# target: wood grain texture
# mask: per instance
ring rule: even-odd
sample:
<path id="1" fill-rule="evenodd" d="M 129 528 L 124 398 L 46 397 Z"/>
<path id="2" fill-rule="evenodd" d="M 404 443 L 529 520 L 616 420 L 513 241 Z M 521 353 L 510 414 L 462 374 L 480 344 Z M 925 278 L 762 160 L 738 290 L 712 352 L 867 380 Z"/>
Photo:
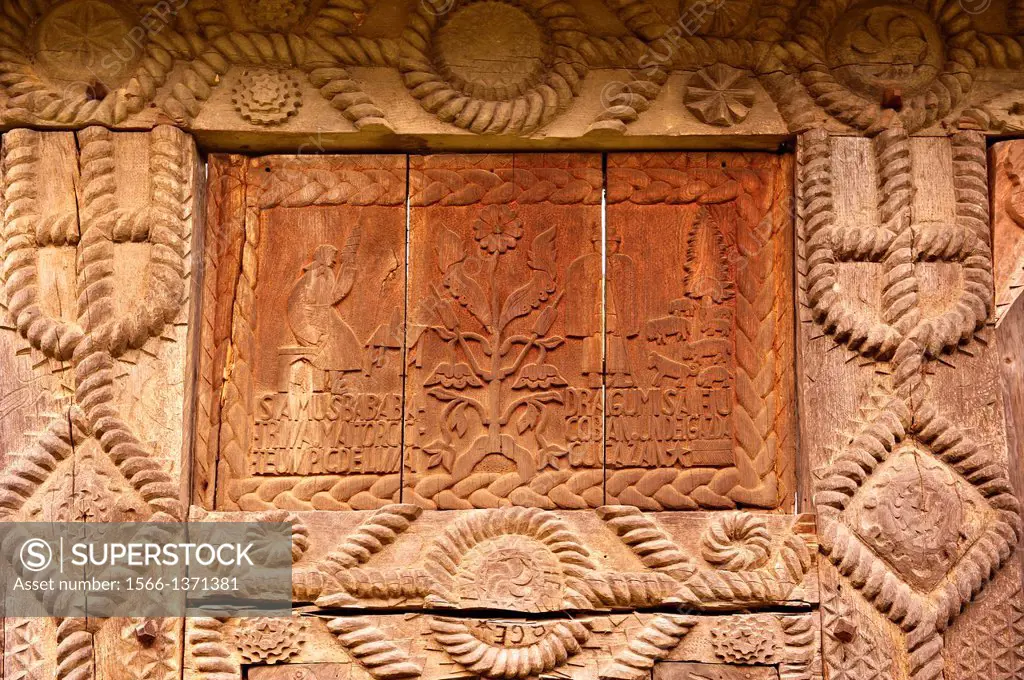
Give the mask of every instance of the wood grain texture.
<path id="1" fill-rule="evenodd" d="M 464 0 L 429 0 L 411 7 L 397 0 L 270 4 L 237 0 L 163 5 L 153 0 L 78 0 L 66 3 L 39 2 L 5 11 L 8 26 L 0 40 L 5 56 L 0 124 L 57 127 L 90 125 L 142 129 L 168 121 L 196 132 L 208 148 L 278 152 L 341 150 L 515 150 L 715 148 L 773 149 L 792 133 L 815 128 L 871 136 L 895 123 L 914 133 L 941 135 L 953 127 L 1010 135 L 1022 129 L 1022 114 L 1015 104 L 1023 90 L 1020 11 L 1013 2 L 964 8 L 955 0 L 916 4 L 909 9 L 891 0 L 866 6 L 831 0 L 806 5 L 738 0 L 724 8 L 695 2 L 671 3 L 531 0 L 484 5 Z M 897 56 L 899 38 L 912 35 L 915 42 L 910 56 Z M 897 37 L 880 28 L 894 21 L 902 27 Z"/>
<path id="2" fill-rule="evenodd" d="M 193 509 L 194 521 L 252 521 L 273 517 L 293 524 L 293 598 L 301 607 L 291 619 L 188 619 L 186 625 L 185 678 L 240 678 L 255 665 L 297 664 L 296 673 L 352 678 L 478 677 L 499 679 L 555 674 L 586 678 L 643 680 L 660 660 L 712 664 L 726 669 L 758 666 L 787 679 L 815 677 L 818 624 L 813 607 L 817 601 L 813 518 L 751 513 L 643 513 L 629 506 L 609 506 L 587 511 L 555 511 L 519 507 L 435 512 L 403 503 L 368 512 L 212 513 Z"/>
<path id="3" fill-rule="evenodd" d="M 338 607 L 373 608 L 492 610 L 535 613 L 566 611 L 619 611 L 675 604 L 689 611 L 732 611 L 769 606 L 801 610 L 817 601 L 813 517 L 746 513 L 645 513 L 628 506 L 609 506 L 587 511 L 554 511 L 518 507 L 438 513 L 401 503 L 369 512 L 287 512 L 294 525 L 293 597 L 297 602 L 312 603 L 323 611 Z M 275 510 L 262 513 L 193 513 L 204 521 L 254 521 L 287 515 Z"/>
<path id="4" fill-rule="evenodd" d="M 601 158 L 596 155 L 414 156 L 410 169 L 410 320 L 408 328 L 409 366 L 405 408 L 409 416 L 405 500 L 438 509 L 493 507 L 502 504 L 573 508 L 602 504 L 603 465 L 599 417 L 589 419 L 595 435 L 574 442 L 571 437 L 575 409 L 599 404 L 604 347 L 601 338 Z"/>
<path id="5" fill-rule="evenodd" d="M 995 321 L 997 328 L 1009 312 L 1010 308 L 1024 289 L 1024 190 L 1021 175 L 1024 170 L 1024 143 L 1010 141 L 993 144 L 989 150 L 989 161 L 991 169 L 991 184 L 995 305 Z"/>
<path id="6" fill-rule="evenodd" d="M 6 456 L 0 486 L 3 519 L 53 521 L 184 521 L 191 466 L 194 372 L 201 232 L 202 171 L 193 141 L 178 129 L 161 126 L 149 132 L 119 133 L 91 127 L 73 135 L 15 130 L 3 136 L 4 213 L 3 242 L 4 323 L 1 361 L 13 363 L 2 374 L 11 395 L 1 435 Z M 146 645 L 135 633 L 142 621 L 61 618 L 4 620 L 4 678 L 179 678 L 183 621 L 168 618 Z"/>
<path id="7" fill-rule="evenodd" d="M 608 183 L 606 324 L 607 368 L 606 462 L 608 502 L 625 502 L 650 510 L 737 507 L 786 508 L 792 501 L 795 453 L 792 368 L 792 248 L 790 203 L 792 166 L 787 158 L 763 154 L 692 154 L 611 154 L 608 159 Z"/>
<path id="8" fill-rule="evenodd" d="M 970 604 L 1001 569 L 1013 575 L 1018 562 L 1009 560 L 1020 538 L 1020 517 L 1007 472 L 1006 439 L 994 348 L 988 326 L 992 318 L 992 270 L 984 141 L 979 134 L 915 140 L 897 126 L 870 140 L 833 137 L 817 132 L 802 137 L 799 154 L 801 328 L 799 338 L 802 433 L 811 471 L 821 546 L 830 566 L 822 566 L 822 596 L 831 612 L 824 620 L 826 666 L 838 664 L 853 677 L 870 677 L 877 660 L 891 660 L 896 671 L 914 679 L 941 677 L 964 642 L 953 625 L 962 610 L 988 611 L 983 598 Z M 858 658 L 881 649 L 881 657 L 844 662 L 844 648 Z"/>
<path id="9" fill-rule="evenodd" d="M 226 508 L 312 507 L 336 509 L 371 508 L 399 498 L 402 448 L 402 374 L 405 278 L 405 156 L 357 156 L 333 158 L 270 157 L 250 160 L 245 171 L 245 224 L 235 220 L 223 226 L 230 239 L 243 228 L 240 268 L 231 307 L 231 332 L 218 435 L 217 507 Z M 232 265 L 229 251 L 223 264 Z"/>
<path id="10" fill-rule="evenodd" d="M 594 615 L 561 620 L 485 620 L 434 615 L 403 618 L 382 616 L 305 616 L 288 619 L 188 619 L 184 677 L 191 680 L 219 677 L 359 679 L 473 677 L 508 680 L 522 674 L 566 674 L 586 680 L 644 679 L 661 663 L 714 666 L 726 674 L 715 679 L 815 677 L 812 639 L 794 631 L 801 630 L 806 617 L 771 614 L 756 614 L 736 617 L 638 614 L 631 616 Z M 799 667 L 800 677 L 791 672 Z"/>

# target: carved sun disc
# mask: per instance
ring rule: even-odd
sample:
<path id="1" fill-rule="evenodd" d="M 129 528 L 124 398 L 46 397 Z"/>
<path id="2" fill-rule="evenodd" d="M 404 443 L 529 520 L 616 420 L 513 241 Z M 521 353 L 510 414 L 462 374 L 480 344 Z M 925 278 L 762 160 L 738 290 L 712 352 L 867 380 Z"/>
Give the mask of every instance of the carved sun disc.
<path id="1" fill-rule="evenodd" d="M 36 30 L 37 53 L 39 61 L 52 78 L 94 85 L 99 83 L 108 88 L 118 85 L 128 76 L 144 52 L 129 33 L 137 23 L 120 8 L 101 0 L 76 0 L 55 7 L 42 17 Z"/>
<path id="2" fill-rule="evenodd" d="M 828 60 L 836 76 L 857 92 L 872 98 L 879 97 L 887 88 L 898 88 L 905 96 L 916 94 L 926 89 L 942 71 L 944 66 L 943 39 L 938 26 L 925 12 L 912 7 L 875 3 L 869 3 L 854 8 L 843 15 L 837 23 L 828 42 Z"/>
<path id="3" fill-rule="evenodd" d="M 926 452 L 907 447 L 884 464 L 858 494 L 847 511 L 848 522 L 855 532 L 909 583 L 922 592 L 930 591 L 952 567 L 981 528 L 984 503 L 973 488 L 959 479 L 957 475 Z"/>
<path id="4" fill-rule="evenodd" d="M 456 88 L 475 96 L 511 97 L 521 93 L 533 85 L 543 72 L 547 58 L 546 37 L 542 29 L 527 12 L 511 4 L 487 0 L 463 6 L 454 11 L 450 18 L 438 32 L 435 39 L 436 56 L 440 70 Z"/>

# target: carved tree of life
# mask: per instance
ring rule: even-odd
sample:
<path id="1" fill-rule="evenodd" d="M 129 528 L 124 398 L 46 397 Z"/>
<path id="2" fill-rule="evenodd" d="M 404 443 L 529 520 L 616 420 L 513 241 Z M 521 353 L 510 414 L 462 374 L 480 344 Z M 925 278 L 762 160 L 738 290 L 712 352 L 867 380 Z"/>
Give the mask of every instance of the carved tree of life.
<path id="1" fill-rule="evenodd" d="M 429 396 L 444 403 L 439 438 L 423 447 L 429 455 L 427 469 L 441 467 L 456 479 L 468 477 L 480 463 L 493 454 L 512 462 L 523 481 L 549 465 L 558 469 L 558 460 L 568 451 L 565 445 L 547 441 L 544 435 L 546 405 L 564 401 L 557 389 L 568 383 L 555 366 L 546 362 L 547 353 L 565 342 L 563 336 L 549 335 L 562 293 L 557 293 L 555 226 L 533 236 L 527 256 L 530 278 L 509 293 L 499 285 L 495 275 L 524 238 L 525 230 L 514 209 L 504 204 L 485 207 L 474 224 L 472 241 L 445 229 L 436 248 L 436 264 L 442 275 L 440 288 L 433 285 L 417 314 L 425 322 L 415 333 L 410 346 L 414 350 L 427 331 L 446 344 L 446 360 L 438 364 L 424 383 Z M 519 444 L 507 430 L 511 425 L 519 437 L 531 432 L 538 443 L 536 454 Z M 528 316 L 535 320 L 529 333 L 510 333 L 511 321 Z M 455 304 L 465 307 L 480 329 L 467 328 L 453 310 Z M 473 413 L 485 432 L 468 442 Z M 511 379 L 515 398 L 503 398 L 503 388 Z"/>

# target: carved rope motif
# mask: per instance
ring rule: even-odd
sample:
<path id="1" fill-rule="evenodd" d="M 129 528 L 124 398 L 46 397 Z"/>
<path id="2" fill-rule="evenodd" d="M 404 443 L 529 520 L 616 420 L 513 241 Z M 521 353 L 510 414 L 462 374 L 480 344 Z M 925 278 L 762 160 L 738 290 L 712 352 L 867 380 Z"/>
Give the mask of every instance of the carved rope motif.
<path id="1" fill-rule="evenodd" d="M 991 314 L 992 263 L 988 240 L 987 182 L 984 139 L 977 133 L 959 133 L 951 139 L 956 207 L 954 224 L 918 224 L 913 221 L 910 141 L 898 125 L 879 134 L 872 143 L 879 172 L 879 225 L 840 231 L 836 225 L 828 134 L 812 131 L 802 139 L 801 209 L 806 265 L 805 290 L 815 321 L 838 342 L 873 360 L 891 363 L 891 378 L 877 380 L 880 402 L 830 465 L 828 474 L 814 485 L 822 551 L 861 594 L 905 633 L 912 679 L 919 680 L 943 677 L 942 633 L 1011 556 L 1022 535 L 1019 508 L 1005 470 L 992 455 L 942 415 L 935 400 L 929 397 L 925 369 L 943 353 L 970 341 Z M 955 475 L 952 484 L 966 483 L 978 493 L 986 509 L 984 527 L 960 559 L 930 580 L 880 557 L 849 524 L 849 507 L 885 464 L 891 479 L 898 456 L 925 455 L 906 451 L 913 443 L 942 464 L 929 469 L 928 475 Z M 920 313 L 916 264 L 926 261 L 952 262 L 962 268 L 964 285 L 952 309 L 932 318 Z M 844 297 L 836 285 L 840 266 L 850 262 L 875 262 L 883 268 L 880 316 Z M 939 498 L 956 490 L 929 485 L 927 475 L 920 487 Z"/>
<path id="2" fill-rule="evenodd" d="M 178 488 L 120 415 L 114 402 L 116 360 L 130 349 L 138 349 L 174 321 L 187 294 L 188 253 L 186 245 L 189 192 L 183 132 L 163 126 L 150 133 L 150 205 L 130 212 L 118 207 L 115 195 L 114 157 L 111 131 L 92 127 L 81 132 L 82 201 L 79 215 L 49 215 L 39 203 L 39 147 L 42 133 L 24 130 L 7 133 L 4 139 L 4 193 L 7 206 L 4 257 L 5 292 L 17 332 L 43 355 L 58 362 L 71 361 L 76 386 L 68 418 L 54 420 L 34 444 L 19 454 L 0 482 L 0 504 L 6 517 L 14 516 L 61 462 L 74 454 L 74 446 L 92 436 L 152 509 L 154 519 L 183 517 Z M 38 298 L 38 256 L 42 247 L 74 248 L 77 255 L 78 321 L 63 321 L 43 311 Z M 113 280 L 113 260 L 119 244 L 150 243 L 150 284 L 145 295 L 119 314 L 114 303 L 118 293 Z"/>

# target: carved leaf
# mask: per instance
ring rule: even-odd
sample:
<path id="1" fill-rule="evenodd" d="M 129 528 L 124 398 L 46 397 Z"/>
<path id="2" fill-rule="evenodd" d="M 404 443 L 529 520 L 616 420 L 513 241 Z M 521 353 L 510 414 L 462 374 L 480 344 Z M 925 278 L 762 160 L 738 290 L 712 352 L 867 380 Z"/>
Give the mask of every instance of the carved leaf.
<path id="1" fill-rule="evenodd" d="M 460 438 L 464 437 L 468 429 L 468 420 L 466 414 L 466 405 L 464 402 L 456 405 L 452 408 L 447 418 L 446 424 L 451 431 L 456 433 Z"/>
<path id="2" fill-rule="evenodd" d="M 551 227 L 534 238 L 531 244 L 528 261 L 529 266 L 533 269 L 546 272 L 552 279 L 556 278 L 556 264 L 557 252 L 555 239 L 556 235 L 556 227 Z"/>
<path id="3" fill-rule="evenodd" d="M 514 319 L 526 315 L 548 299 L 555 289 L 555 282 L 545 271 L 537 270 L 533 274 L 529 282 L 509 295 L 504 304 L 499 321 L 499 328 L 503 328 Z"/>
<path id="4" fill-rule="evenodd" d="M 519 418 L 516 426 L 519 436 L 536 426 L 540 413 L 539 408 L 534 404 L 530 402 Z"/>
<path id="5" fill-rule="evenodd" d="M 538 340 L 537 343 L 546 349 L 551 350 L 555 349 L 559 346 L 564 342 L 564 338 L 560 336 L 551 336 L 553 337 Z"/>
<path id="6" fill-rule="evenodd" d="M 463 266 L 459 263 L 454 263 L 443 279 L 443 284 L 449 291 L 454 298 L 486 327 L 491 325 L 491 317 L 486 295 L 483 289 L 477 281 L 465 273 Z"/>
<path id="7" fill-rule="evenodd" d="M 447 273 L 450 268 L 455 264 L 464 260 L 466 254 L 462 240 L 456 233 L 449 229 L 445 229 L 441 236 L 438 240 L 438 244 L 435 248 L 437 259 L 437 265 L 442 273 Z"/>

